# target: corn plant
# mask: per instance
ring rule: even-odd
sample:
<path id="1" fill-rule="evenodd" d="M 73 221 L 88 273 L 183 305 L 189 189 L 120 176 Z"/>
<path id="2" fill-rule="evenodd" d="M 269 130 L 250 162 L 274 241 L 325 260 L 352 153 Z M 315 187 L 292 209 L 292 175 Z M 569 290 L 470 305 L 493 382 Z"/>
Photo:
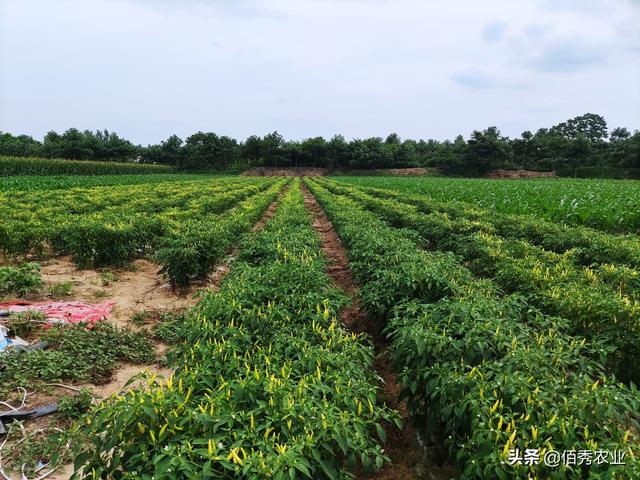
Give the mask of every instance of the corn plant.
<path id="1" fill-rule="evenodd" d="M 419 177 L 343 177 L 338 180 L 346 183 L 370 187 L 375 187 L 428 197 L 443 202 L 462 201 L 494 212 L 532 215 L 539 219 L 572 225 L 582 225 L 610 232 L 621 232 L 638 233 L 640 229 L 640 212 L 637 207 L 640 202 L 640 183 L 633 181 L 568 179 L 500 180 Z"/>
<path id="2" fill-rule="evenodd" d="M 28 158 L 4 156 L 0 156 L 0 177 L 23 175 L 96 175 L 105 174 L 109 175 L 120 174 L 144 174 L 169 172 L 173 169 L 167 166 L 139 164 L 116 162 L 88 161 L 78 161 L 62 159 Z"/>

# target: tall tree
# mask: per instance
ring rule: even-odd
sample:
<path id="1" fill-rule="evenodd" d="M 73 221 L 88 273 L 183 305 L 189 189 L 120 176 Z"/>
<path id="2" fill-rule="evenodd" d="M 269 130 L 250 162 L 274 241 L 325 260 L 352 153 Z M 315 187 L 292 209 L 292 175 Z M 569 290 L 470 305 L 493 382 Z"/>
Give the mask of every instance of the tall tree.
<path id="1" fill-rule="evenodd" d="M 261 152 L 265 159 L 266 165 L 278 167 L 278 161 L 282 159 L 282 149 L 284 145 L 284 137 L 276 131 L 267 135 L 263 138 L 262 143 Z"/>
<path id="2" fill-rule="evenodd" d="M 501 167 L 505 162 L 507 152 L 505 142 L 496 126 L 492 126 L 483 131 L 474 131 L 468 141 L 467 165 L 470 170 L 482 174 L 492 169 Z"/>

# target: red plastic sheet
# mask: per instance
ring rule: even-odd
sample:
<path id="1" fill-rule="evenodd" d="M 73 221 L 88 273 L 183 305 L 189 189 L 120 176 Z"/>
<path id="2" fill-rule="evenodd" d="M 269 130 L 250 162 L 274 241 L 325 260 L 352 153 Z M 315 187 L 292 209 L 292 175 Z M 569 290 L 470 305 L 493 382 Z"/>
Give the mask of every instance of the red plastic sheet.
<path id="1" fill-rule="evenodd" d="M 29 311 L 38 311 L 44 314 L 50 324 L 57 324 L 64 323 L 68 324 L 87 323 L 94 323 L 99 320 L 109 316 L 115 303 L 88 304 L 76 301 L 68 302 L 39 302 L 13 301 L 11 302 L 0 303 L 0 311 L 20 312 Z"/>

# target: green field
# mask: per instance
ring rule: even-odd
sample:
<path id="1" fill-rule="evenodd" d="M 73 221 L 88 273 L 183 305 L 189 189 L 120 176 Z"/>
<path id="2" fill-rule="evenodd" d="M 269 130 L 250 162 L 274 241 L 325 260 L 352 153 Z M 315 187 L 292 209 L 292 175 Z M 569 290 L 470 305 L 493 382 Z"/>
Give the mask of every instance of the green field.
<path id="1" fill-rule="evenodd" d="M 80 269 L 128 268 L 133 260 L 144 258 L 157 264 L 159 276 L 177 287 L 196 287 L 224 262 L 230 270 L 217 289 L 201 290 L 188 308 L 161 329 L 170 344 L 163 362 L 174 372 L 167 382 L 150 375 L 144 385 L 100 403 L 70 429 L 79 460 L 77 478 L 123 478 L 123 470 L 155 478 L 294 479 L 364 478 L 377 470 L 403 464 L 403 452 L 390 453 L 400 414 L 385 404 L 385 388 L 376 371 L 375 352 L 387 354 L 408 410 L 405 417 L 426 444 L 463 479 L 556 478 L 640 478 L 640 404 L 637 387 L 640 376 L 640 236 L 615 232 L 634 229 L 615 220 L 624 211 L 623 200 L 639 193 L 636 183 L 562 180 L 504 181 L 433 178 L 323 177 L 291 178 L 171 175 L 13 178 L 0 194 L 0 297 L 40 296 L 44 285 L 36 262 L 69 254 Z M 54 381 L 77 382 L 90 373 L 73 372 L 74 343 L 84 333 L 35 330 L 28 339 L 46 338 L 54 347 L 42 352 L 6 353 L 2 391 Z M 624 451 L 626 465 L 605 463 L 577 466 L 509 465 L 512 450 Z M 336 287 L 323 229 L 307 201 L 314 196 L 344 247 L 358 290 L 354 293 Z M 153 356 L 150 330 L 125 334 L 126 343 L 100 372 L 113 370 L 118 359 L 142 362 Z M 556 203 L 562 195 L 593 201 L 580 220 L 562 216 Z M 355 298 L 372 335 L 352 333 L 343 312 Z M 95 332 L 105 350 L 118 332 L 101 326 Z M 139 355 L 128 345 L 133 342 L 145 347 Z"/>
<path id="2" fill-rule="evenodd" d="M 566 179 L 504 180 L 471 179 L 434 177 L 334 177 L 339 181 L 362 186 L 388 189 L 409 194 L 424 195 L 435 200 L 446 202 L 454 200 L 466 202 L 491 211 L 507 213 L 533 215 L 542 219 L 574 225 L 583 225 L 611 232 L 621 232 L 640 233 L 640 181 L 629 180 Z"/>
<path id="3" fill-rule="evenodd" d="M 62 175 L 40 176 L 11 176 L 0 179 L 0 191 L 27 191 L 34 190 L 38 191 L 59 189 L 82 188 L 87 188 L 103 186 L 110 186 L 144 184 L 206 179 L 224 178 L 220 175 L 206 175 L 162 173 L 158 174 L 134 175 Z"/>
<path id="4" fill-rule="evenodd" d="M 63 159 L 31 158 L 4 156 L 0 155 L 0 178 L 21 175 L 38 175 L 42 176 L 55 175 L 106 175 L 168 173 L 174 170 L 170 166 L 142 164 L 119 162 L 97 161 L 78 161 Z"/>

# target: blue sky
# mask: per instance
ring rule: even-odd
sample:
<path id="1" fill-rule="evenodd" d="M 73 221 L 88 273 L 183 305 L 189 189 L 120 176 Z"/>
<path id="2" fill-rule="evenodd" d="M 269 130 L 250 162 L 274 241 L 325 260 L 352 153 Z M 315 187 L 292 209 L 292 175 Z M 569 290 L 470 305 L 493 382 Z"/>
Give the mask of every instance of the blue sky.
<path id="1" fill-rule="evenodd" d="M 397 133 L 404 138 L 450 138 L 495 124 L 508 137 L 547 126 L 586 112 L 603 114 L 611 127 L 640 128 L 640 0 L 555 0 L 499 1 L 455 0 L 448 2 L 408 0 L 55 0 L 0 0 L 0 130 L 42 137 L 49 130 L 108 128 L 140 144 L 155 143 L 174 133 L 184 137 L 196 131 L 212 131 L 242 139 L 276 130 L 291 139 L 340 133 L 351 139 Z"/>

